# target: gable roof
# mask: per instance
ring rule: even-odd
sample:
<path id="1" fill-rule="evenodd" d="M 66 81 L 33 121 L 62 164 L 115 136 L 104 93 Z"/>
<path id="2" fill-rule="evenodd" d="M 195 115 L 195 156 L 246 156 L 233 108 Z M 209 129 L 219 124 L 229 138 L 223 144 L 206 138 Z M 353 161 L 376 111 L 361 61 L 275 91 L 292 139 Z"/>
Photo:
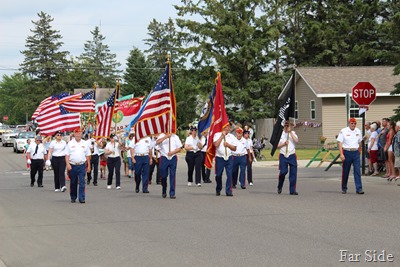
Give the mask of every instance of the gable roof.
<path id="1" fill-rule="evenodd" d="M 318 97 L 332 97 L 345 96 L 347 93 L 351 94 L 352 88 L 359 82 L 369 82 L 376 88 L 377 96 L 386 96 L 390 95 L 390 92 L 394 90 L 394 85 L 400 82 L 400 75 L 394 76 L 393 73 L 394 66 L 367 66 L 365 67 L 300 67 L 296 69 L 296 73 L 300 76 L 296 80 L 301 77 Z"/>

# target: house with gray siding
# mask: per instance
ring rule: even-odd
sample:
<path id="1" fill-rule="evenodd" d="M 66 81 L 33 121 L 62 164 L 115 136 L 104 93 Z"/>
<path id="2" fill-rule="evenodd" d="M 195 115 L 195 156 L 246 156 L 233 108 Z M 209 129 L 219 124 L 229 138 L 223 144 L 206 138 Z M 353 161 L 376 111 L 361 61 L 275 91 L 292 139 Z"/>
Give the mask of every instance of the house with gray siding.
<path id="1" fill-rule="evenodd" d="M 369 67 L 302 67 L 296 68 L 294 74 L 285 86 L 278 99 L 283 98 L 290 85 L 291 79 L 295 78 L 295 118 L 293 118 L 295 123 L 295 130 L 298 135 L 300 140 L 299 147 L 320 147 L 320 137 L 323 136 L 327 138 L 326 142 L 336 142 L 336 136 L 342 128 L 347 126 L 348 117 L 353 117 L 357 118 L 357 127 L 362 129 L 362 118 L 359 114 L 359 106 L 351 99 L 352 89 L 358 82 L 370 82 L 376 89 L 376 100 L 369 106 L 365 116 L 365 121 L 374 121 L 394 115 L 394 111 L 400 104 L 400 95 L 391 96 L 390 92 L 394 90 L 394 85 L 400 82 L 400 75 L 394 76 L 393 73 L 394 66 L 373 66 Z"/>

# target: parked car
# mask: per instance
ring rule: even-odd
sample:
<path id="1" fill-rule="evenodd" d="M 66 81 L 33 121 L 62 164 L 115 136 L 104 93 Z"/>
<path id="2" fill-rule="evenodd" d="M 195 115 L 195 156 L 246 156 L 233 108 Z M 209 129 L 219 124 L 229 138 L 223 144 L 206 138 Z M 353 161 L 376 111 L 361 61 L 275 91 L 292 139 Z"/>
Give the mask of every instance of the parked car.
<path id="1" fill-rule="evenodd" d="M 14 131 L 11 132 L 2 134 L 2 146 L 13 146 L 14 140 L 18 134 L 18 132 Z"/>
<path id="2" fill-rule="evenodd" d="M 2 141 L 2 136 L 3 134 L 11 131 L 8 125 L 4 125 L 4 124 L 0 126 L 0 141 Z"/>
<path id="3" fill-rule="evenodd" d="M 25 144 L 27 143 L 27 139 L 31 139 L 31 142 L 34 142 L 35 134 L 35 132 L 19 132 L 15 139 L 14 138 L 13 148 L 15 153 L 23 152 Z"/>

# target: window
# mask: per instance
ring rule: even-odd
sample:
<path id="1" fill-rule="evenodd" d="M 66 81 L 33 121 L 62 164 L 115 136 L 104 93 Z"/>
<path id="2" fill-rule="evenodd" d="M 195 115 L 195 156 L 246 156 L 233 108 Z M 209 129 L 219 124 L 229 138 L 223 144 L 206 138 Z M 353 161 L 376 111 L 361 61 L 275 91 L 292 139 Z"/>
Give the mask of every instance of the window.
<path id="1" fill-rule="evenodd" d="M 298 101 L 295 101 L 295 111 L 294 118 L 297 119 L 298 119 Z"/>
<path id="2" fill-rule="evenodd" d="M 316 107 L 315 100 L 311 100 L 310 103 L 310 118 L 313 120 L 315 120 L 316 116 Z"/>
<path id="3" fill-rule="evenodd" d="M 350 117 L 356 118 L 360 118 L 361 116 L 359 114 L 359 108 L 358 104 L 356 104 L 353 100 L 352 98 L 351 100 L 351 105 L 350 103 L 349 113 Z"/>

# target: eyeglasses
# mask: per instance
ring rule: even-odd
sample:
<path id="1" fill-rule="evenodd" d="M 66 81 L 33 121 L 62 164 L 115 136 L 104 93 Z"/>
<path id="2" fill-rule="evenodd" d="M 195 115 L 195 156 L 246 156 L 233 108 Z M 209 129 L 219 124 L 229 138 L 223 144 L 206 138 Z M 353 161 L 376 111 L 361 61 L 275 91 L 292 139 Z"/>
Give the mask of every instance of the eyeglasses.
<path id="1" fill-rule="evenodd" d="M 56 136 L 61 136 L 61 134 L 56 134 Z"/>
<path id="2" fill-rule="evenodd" d="M 358 123 L 352 122 L 349 124 L 356 125 Z"/>

